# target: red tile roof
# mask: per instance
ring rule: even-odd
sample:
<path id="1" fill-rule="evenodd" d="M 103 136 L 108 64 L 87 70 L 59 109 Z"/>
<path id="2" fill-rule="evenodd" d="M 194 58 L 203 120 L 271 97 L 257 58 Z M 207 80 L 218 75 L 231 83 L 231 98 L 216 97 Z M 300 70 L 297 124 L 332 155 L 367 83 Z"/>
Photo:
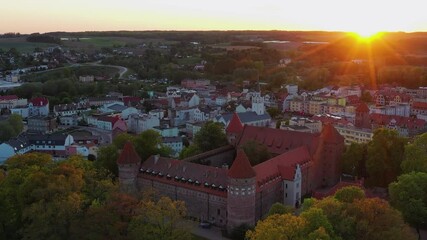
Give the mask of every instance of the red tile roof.
<path id="1" fill-rule="evenodd" d="M 268 149 L 270 153 L 277 154 L 281 154 L 304 145 L 308 147 L 310 153 L 312 154 L 316 151 L 319 141 L 319 134 L 306 133 L 302 132 L 293 131 L 278 129 L 263 127 L 257 127 L 253 126 L 245 125 L 241 136 L 237 145 L 239 147 L 243 146 L 246 142 L 254 140 L 261 144 L 265 145 Z"/>
<path id="2" fill-rule="evenodd" d="M 258 186 L 267 181 L 272 179 L 280 175 L 284 179 L 294 179 L 292 173 L 290 170 L 283 167 L 290 167 L 294 172 L 297 164 L 303 167 L 311 161 L 311 157 L 307 146 L 302 146 L 297 148 L 277 156 L 269 160 L 259 164 L 254 167 L 256 173 Z M 281 169 L 278 167 L 281 166 Z"/>
<path id="3" fill-rule="evenodd" d="M 139 156 L 136 152 L 132 143 L 128 141 L 124 146 L 122 151 L 117 161 L 117 164 L 138 164 L 142 161 L 141 160 Z"/>
<path id="4" fill-rule="evenodd" d="M 5 101 L 16 100 L 19 98 L 15 95 L 6 95 L 4 96 L 0 96 L 0 101 Z"/>
<path id="5" fill-rule="evenodd" d="M 374 124 L 383 126 L 385 125 L 389 125 L 392 120 L 396 120 L 396 126 L 402 127 L 410 129 L 414 129 L 415 127 L 420 128 L 422 128 L 426 126 L 426 121 L 422 119 L 418 119 L 416 118 L 399 116 L 391 115 L 387 115 L 375 113 L 371 113 L 370 116 L 371 122 Z"/>
<path id="6" fill-rule="evenodd" d="M 46 106 L 49 102 L 47 98 L 41 97 L 37 97 L 30 100 L 32 101 L 30 101 L 33 105 L 34 106 L 40 107 L 41 106 Z"/>
<path id="7" fill-rule="evenodd" d="M 323 126 L 321 134 L 321 138 L 327 142 L 332 143 L 339 143 L 344 141 L 344 137 L 341 135 L 339 133 L 332 125 L 333 124 L 327 124 Z"/>
<path id="8" fill-rule="evenodd" d="M 412 107 L 412 108 L 417 109 L 423 110 L 427 110 L 427 102 L 413 102 Z"/>
<path id="9" fill-rule="evenodd" d="M 362 102 L 362 103 L 359 104 L 355 110 L 357 112 L 368 112 L 369 114 L 370 110 L 368 106 L 367 105 L 367 104 Z"/>
<path id="10" fill-rule="evenodd" d="M 185 161 L 160 157 L 152 156 L 141 165 L 139 177 L 156 181 L 171 185 L 208 193 L 224 197 L 227 195 L 226 189 L 227 187 L 227 171 L 226 169 L 203 165 Z"/>
<path id="11" fill-rule="evenodd" d="M 112 125 L 112 126 L 121 118 L 117 116 L 100 116 L 99 118 L 98 116 L 98 121 L 110 122 Z"/>
<path id="12" fill-rule="evenodd" d="M 131 103 L 135 103 L 136 104 L 140 103 L 141 99 L 140 97 L 125 96 L 124 98 L 123 96 L 123 101 L 125 106 L 129 106 Z"/>
<path id="13" fill-rule="evenodd" d="M 245 179 L 252 178 L 256 176 L 255 172 L 250 163 L 245 153 L 242 149 L 237 150 L 237 155 L 229 171 L 228 170 L 228 175 L 230 178 L 239 179 Z"/>
<path id="14" fill-rule="evenodd" d="M 296 167 L 294 166 L 283 166 L 279 165 L 278 168 L 280 174 L 282 178 L 282 179 L 286 180 L 290 180 L 291 181 L 295 179 L 296 169 Z"/>
<path id="15" fill-rule="evenodd" d="M 229 124 L 228 125 L 226 129 L 226 132 L 233 133 L 238 133 L 242 132 L 243 128 L 243 125 L 237 113 L 235 112 L 232 117 Z"/>
<path id="16" fill-rule="evenodd" d="M 360 102 L 360 98 L 356 95 L 351 95 L 346 97 L 347 104 L 355 104 Z"/>

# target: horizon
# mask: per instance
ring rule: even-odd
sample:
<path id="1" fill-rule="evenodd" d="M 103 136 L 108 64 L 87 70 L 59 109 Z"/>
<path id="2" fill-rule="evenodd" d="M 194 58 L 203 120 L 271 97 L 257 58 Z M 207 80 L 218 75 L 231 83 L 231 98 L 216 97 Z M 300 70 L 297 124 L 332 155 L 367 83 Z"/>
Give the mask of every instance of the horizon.
<path id="1" fill-rule="evenodd" d="M 221 0 L 214 2 L 200 3 L 195 0 L 186 0 L 179 2 L 172 2 L 167 0 L 149 1 L 126 0 L 119 2 L 108 0 L 104 1 L 98 0 L 87 1 L 77 0 L 72 2 L 64 1 L 43 0 L 35 2 L 30 0 L 20 0 L 3 3 L 4 12 L 0 24 L 0 33 L 19 32 L 23 34 L 57 32 L 152 31 L 313 31 L 370 33 L 377 32 L 403 32 L 407 33 L 427 31 L 427 17 L 423 13 L 422 4 L 415 0 L 407 0 L 404 5 L 400 2 L 387 3 L 386 10 L 381 1 L 372 3 L 367 0 L 351 3 L 334 0 L 326 0 L 322 2 L 311 0 L 305 0 L 297 2 L 277 2 L 273 0 L 266 0 L 262 2 L 251 3 L 240 1 L 229 1 Z"/>

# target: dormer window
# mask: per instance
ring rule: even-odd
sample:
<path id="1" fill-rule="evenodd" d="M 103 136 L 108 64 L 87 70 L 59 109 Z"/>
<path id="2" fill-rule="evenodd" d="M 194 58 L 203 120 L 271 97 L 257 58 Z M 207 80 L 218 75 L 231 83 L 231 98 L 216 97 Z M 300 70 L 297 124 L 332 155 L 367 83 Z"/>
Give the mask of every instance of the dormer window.
<path id="1" fill-rule="evenodd" d="M 209 183 L 207 182 L 205 182 L 204 185 L 205 187 L 209 187 Z"/>
<path id="2" fill-rule="evenodd" d="M 144 172 L 144 169 L 142 168 L 139 169 L 140 172 Z"/>

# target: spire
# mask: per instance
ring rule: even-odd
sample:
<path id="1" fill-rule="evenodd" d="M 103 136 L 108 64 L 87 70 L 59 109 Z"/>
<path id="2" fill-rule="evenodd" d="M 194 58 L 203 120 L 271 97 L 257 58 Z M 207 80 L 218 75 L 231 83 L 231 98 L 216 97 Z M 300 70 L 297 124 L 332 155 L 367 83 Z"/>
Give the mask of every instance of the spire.
<path id="1" fill-rule="evenodd" d="M 321 138 L 327 142 L 330 143 L 340 143 L 344 139 L 339 133 L 332 125 L 333 124 L 325 124 L 323 127 L 321 134 Z"/>
<path id="2" fill-rule="evenodd" d="M 235 112 L 234 112 L 229 124 L 228 125 L 226 129 L 226 132 L 229 133 L 238 133 L 242 132 L 243 128 L 243 125 L 237 113 Z"/>
<path id="3" fill-rule="evenodd" d="M 129 141 L 127 142 L 126 142 L 120 155 L 117 161 L 117 164 L 139 164 L 141 161 L 140 157 L 139 157 L 134 148 L 133 144 Z"/>
<path id="4" fill-rule="evenodd" d="M 236 179 L 245 179 L 252 178 L 256 176 L 256 174 L 249 161 L 245 153 L 242 149 L 237 150 L 237 155 L 229 171 L 228 172 L 228 177 Z"/>

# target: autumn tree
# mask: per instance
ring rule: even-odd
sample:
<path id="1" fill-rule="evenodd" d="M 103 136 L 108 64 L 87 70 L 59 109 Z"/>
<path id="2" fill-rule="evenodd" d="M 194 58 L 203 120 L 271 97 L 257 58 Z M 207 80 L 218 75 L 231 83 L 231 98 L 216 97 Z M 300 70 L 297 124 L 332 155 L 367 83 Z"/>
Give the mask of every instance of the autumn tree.
<path id="1" fill-rule="evenodd" d="M 368 145 L 366 167 L 368 175 L 367 184 L 373 186 L 387 187 L 389 183 L 395 181 L 401 172 L 400 166 L 404 157 L 404 152 L 405 142 L 404 138 L 400 137 L 397 131 L 386 129 L 377 129 L 374 133 L 373 140 Z"/>
<path id="2" fill-rule="evenodd" d="M 184 224 L 183 218 L 186 214 L 186 208 L 184 202 L 180 201 L 173 201 L 167 197 L 162 197 L 157 201 L 155 201 L 150 199 L 142 200 L 139 205 L 137 216 L 133 218 L 129 226 L 129 234 L 132 239 L 137 239 L 144 235 L 144 239 L 151 240 L 163 239 L 168 240 L 184 240 L 192 238 L 189 231 Z"/>
<path id="3" fill-rule="evenodd" d="M 294 216 L 290 214 L 275 214 L 268 217 L 264 220 L 258 222 L 254 230 L 249 230 L 246 234 L 247 238 L 251 240 L 274 240 L 278 239 L 297 240 L 301 240 L 305 239 L 306 233 L 307 221 L 303 218 L 298 216 Z"/>
<path id="4" fill-rule="evenodd" d="M 276 202 L 271 206 L 267 215 L 270 216 L 276 214 L 283 214 L 292 213 L 294 212 L 294 208 L 290 206 L 285 205 L 278 202 Z"/>
<path id="5" fill-rule="evenodd" d="M 418 234 L 420 234 L 419 229 L 427 227 L 427 173 L 421 172 L 411 172 L 413 173 L 405 174 L 401 175 L 396 182 L 394 182 L 389 185 L 390 201 L 392 205 L 397 209 L 401 211 L 405 220 L 417 229 Z"/>
<path id="6" fill-rule="evenodd" d="M 418 172 L 427 172 L 427 133 L 423 134 L 415 137 L 414 142 L 405 146 L 405 158 L 401 165 L 402 171 L 405 173 L 409 173 L 413 171 Z"/>

